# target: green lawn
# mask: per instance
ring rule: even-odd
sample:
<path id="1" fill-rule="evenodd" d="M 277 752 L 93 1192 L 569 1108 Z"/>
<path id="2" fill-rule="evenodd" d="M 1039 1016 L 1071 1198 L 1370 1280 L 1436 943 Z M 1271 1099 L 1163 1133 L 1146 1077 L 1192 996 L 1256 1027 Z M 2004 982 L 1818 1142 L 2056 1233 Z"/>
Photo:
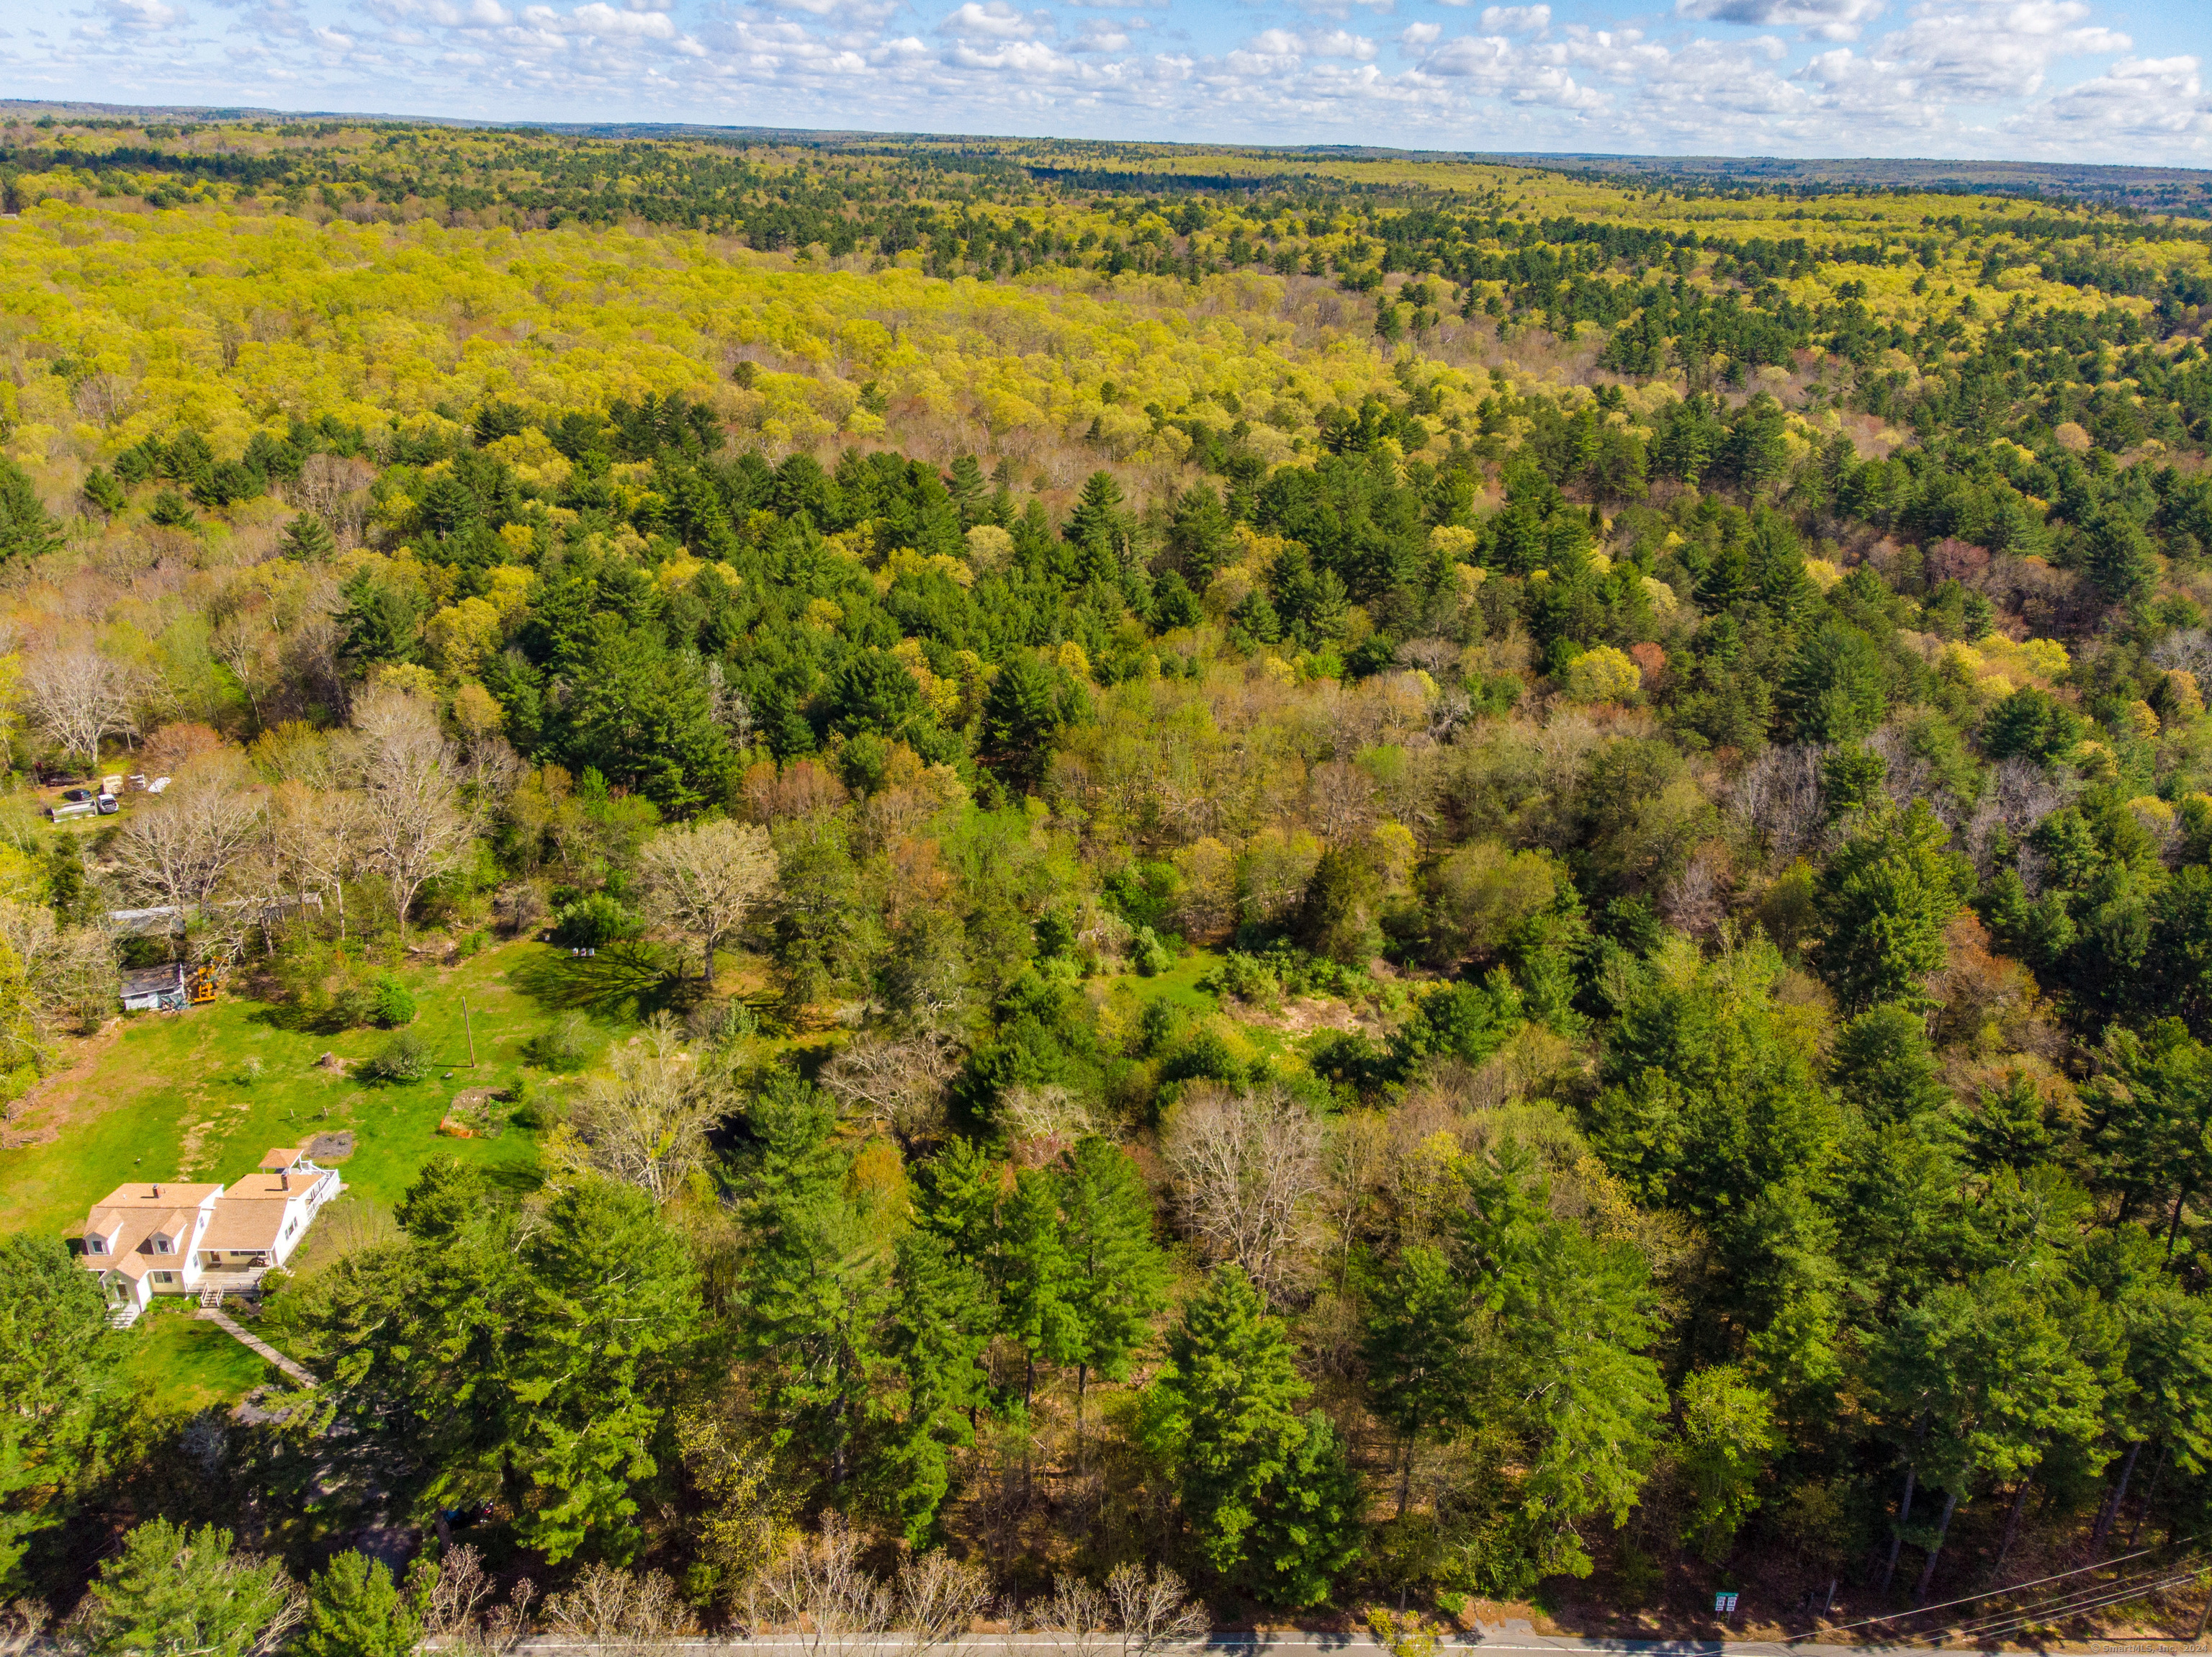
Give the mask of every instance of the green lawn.
<path id="1" fill-rule="evenodd" d="M 194 1319 L 191 1304 L 182 1296 L 158 1300 L 131 1329 L 115 1337 L 125 1343 L 125 1374 L 152 1383 L 158 1388 L 163 1402 L 191 1410 L 232 1404 L 254 1388 L 278 1379 L 271 1365 L 212 1323 Z"/>
<path id="2" fill-rule="evenodd" d="M 349 1188 L 365 1203 L 387 1208 L 433 1155 L 458 1155 L 527 1181 L 535 1167 L 535 1146 L 527 1130 L 508 1124 L 497 1138 L 453 1139 L 435 1133 L 453 1094 L 467 1087 L 507 1087 L 523 1068 L 524 1045 L 556 1016 L 508 983 L 511 972 L 557 953 L 541 943 L 506 944 L 452 968 L 422 966 L 403 971 L 420 1008 L 414 1026 L 441 1062 L 423 1082 L 385 1087 L 316 1068 L 325 1051 L 358 1060 L 372 1055 L 390 1038 L 374 1029 L 321 1035 L 285 1028 L 272 1008 L 230 997 L 179 1014 L 136 1014 L 85 1045 L 75 1066 L 49 1081 L 17 1128 L 56 1130 L 52 1141 L 0 1151 L 0 1229 L 58 1235 L 82 1223 L 89 1204 L 124 1181 L 183 1179 L 227 1183 L 252 1171 L 270 1147 L 306 1146 L 316 1133 L 351 1129 L 357 1148 L 340 1170 Z M 465 994 L 473 1021 L 477 1068 L 470 1069 L 460 1007 Z"/>

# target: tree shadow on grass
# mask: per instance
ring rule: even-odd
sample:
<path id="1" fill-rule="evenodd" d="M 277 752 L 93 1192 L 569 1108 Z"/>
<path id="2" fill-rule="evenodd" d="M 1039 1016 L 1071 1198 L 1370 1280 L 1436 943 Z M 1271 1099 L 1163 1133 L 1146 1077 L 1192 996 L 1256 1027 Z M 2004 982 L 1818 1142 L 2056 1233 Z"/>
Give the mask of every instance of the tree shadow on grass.
<path id="1" fill-rule="evenodd" d="M 334 1006 L 317 1008 L 270 1001 L 258 1005 L 246 1016 L 250 1023 L 295 1033 L 326 1037 L 340 1035 L 363 1026 Z"/>
<path id="2" fill-rule="evenodd" d="M 698 981 L 684 972 L 683 959 L 673 950 L 645 941 L 623 941 L 601 947 L 593 956 L 570 956 L 547 950 L 507 969 L 507 982 L 548 1010 L 583 1012 L 604 1018 L 647 1018 L 658 1012 L 682 1013 L 699 996 Z"/>

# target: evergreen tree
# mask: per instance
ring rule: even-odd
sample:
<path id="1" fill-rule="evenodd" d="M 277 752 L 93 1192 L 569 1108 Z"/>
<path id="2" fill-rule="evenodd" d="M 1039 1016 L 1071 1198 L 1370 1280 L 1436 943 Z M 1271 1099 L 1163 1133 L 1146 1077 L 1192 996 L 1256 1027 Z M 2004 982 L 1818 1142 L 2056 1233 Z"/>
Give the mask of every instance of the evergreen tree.
<path id="1" fill-rule="evenodd" d="M 1815 631 L 1800 648 L 1782 674 L 1778 703 L 1801 741 L 1821 744 L 1851 743 L 1865 738 L 1882 722 L 1887 702 L 1885 672 L 1879 651 L 1863 632 L 1841 621 L 1830 620 Z"/>
<path id="2" fill-rule="evenodd" d="M 1042 777 L 1053 740 L 1064 720 L 1053 673 L 1030 651 L 1017 651 L 1005 659 L 987 694 L 982 719 L 982 756 L 1014 793 L 1024 793 L 1035 788 Z"/>
<path id="3" fill-rule="evenodd" d="M 108 1401 L 118 1354 L 95 1276 L 82 1269 L 59 1241 L 19 1234 L 0 1240 L 0 1266 L 9 1289 L 0 1303 L 0 1395 L 9 1401 L 0 1411 L 0 1587 L 22 1587 L 19 1566 L 32 1536 L 66 1520 L 76 1486 L 99 1465 L 102 1408 Z"/>
<path id="4" fill-rule="evenodd" d="M 85 1625 L 86 1647 L 94 1657 L 148 1657 L 148 1654 L 190 1654 L 191 1657 L 249 1657 L 262 1649 L 269 1634 L 291 1620 L 296 1590 L 277 1562 L 254 1559 L 236 1551 L 233 1533 L 210 1526 L 191 1530 L 159 1519 L 137 1526 L 124 1537 L 119 1552 L 104 1561 L 89 1592 L 90 1609 Z"/>
<path id="5" fill-rule="evenodd" d="M 2085 527 L 2087 572 L 2100 594 L 2112 604 L 2132 604 L 2148 598 L 2157 586 L 2158 567 L 2154 546 L 2148 535 L 2117 504 L 2100 507 Z"/>
<path id="6" fill-rule="evenodd" d="M 1082 1352 L 1081 1331 L 1073 1296 L 1073 1264 L 1061 1241 L 1055 1181 L 1042 1169 L 1022 1169 L 1000 1207 L 994 1258 L 1001 1331 L 1022 1349 L 1025 1361 L 1023 1405 L 1030 1407 L 1038 1363 L 1057 1365 L 1077 1361 Z"/>
<path id="7" fill-rule="evenodd" d="M 1164 1306 L 1168 1279 L 1167 1264 L 1154 1238 L 1152 1201 L 1135 1164 L 1127 1153 L 1103 1138 L 1086 1136 L 1072 1148 L 1058 1177 L 1058 1197 L 1063 1218 L 1062 1241 L 1069 1267 L 1068 1303 L 1073 1318 L 1073 1361 L 1077 1364 L 1077 1434 L 1080 1455 L 1085 1391 L 1091 1374 L 1117 1381 L 1127 1378 L 1134 1352 L 1150 1334 L 1151 1319 Z"/>
<path id="8" fill-rule="evenodd" d="M 1167 1366 L 1146 1393 L 1147 1441 L 1175 1470 L 1182 1509 L 1202 1557 L 1229 1582 L 1303 1605 L 1325 1598 L 1329 1579 L 1357 1547 L 1358 1500 L 1345 1482 L 1341 1452 L 1323 1416 L 1299 1416 L 1292 1408 L 1310 1390 L 1298 1375 L 1283 1323 L 1266 1313 L 1257 1290 L 1239 1267 L 1218 1267 L 1168 1342 Z"/>
<path id="9" fill-rule="evenodd" d="M 429 1592 L 437 1579 L 437 1567 L 427 1554 L 417 1559 L 404 1591 L 394 1581 L 386 1564 L 350 1550 L 335 1556 L 309 1584 L 309 1610 L 296 1647 L 307 1657 L 412 1657 L 422 1640 Z"/>
<path id="10" fill-rule="evenodd" d="M 653 1446 L 674 1398 L 674 1382 L 702 1332 L 696 1276 L 681 1241 L 661 1221 L 648 1195 L 635 1187 L 594 1179 L 560 1191 L 522 1251 L 535 1292 L 512 1390 L 526 1415 L 515 1460 L 539 1495 L 517 1520 L 517 1533 L 556 1563 L 586 1545 L 611 1560 L 626 1558 L 639 1542 L 635 1487 L 659 1471 Z"/>
<path id="11" fill-rule="evenodd" d="M 954 1452 L 975 1441 L 975 1416 L 987 1400 L 989 1380 L 980 1361 L 992 1333 L 995 1310 L 986 1279 L 939 1235 L 920 1228 L 904 1234 L 898 1243 L 893 1288 L 895 1307 L 886 1346 L 900 1378 L 889 1407 L 894 1417 L 876 1475 L 888 1508 L 914 1546 L 921 1547 L 937 1533 L 939 1509 L 951 1487 Z"/>
<path id="12" fill-rule="evenodd" d="M 335 618 L 340 637 L 340 653 L 359 673 L 380 664 L 418 661 L 421 655 L 420 626 L 425 606 L 419 588 L 381 578 L 371 569 L 364 568 L 348 579 L 339 590 L 344 604 Z"/>
<path id="13" fill-rule="evenodd" d="M 1826 935 L 1820 947 L 1820 963 L 1845 1007 L 1856 1011 L 1887 1001 L 1914 1008 L 1926 1005 L 1925 980 L 1944 965 L 1946 929 L 1961 905 L 1968 878 L 1942 850 L 1950 831 L 1917 799 L 1905 811 L 1880 813 L 1850 838 L 1820 877 L 1818 905 Z"/>
<path id="14" fill-rule="evenodd" d="M 82 489 L 87 500 L 109 515 L 125 509 L 128 503 L 127 494 L 122 484 L 105 467 L 94 465 L 87 474 Z"/>
<path id="15" fill-rule="evenodd" d="M 979 463 L 973 455 L 962 455 L 955 459 L 951 466 L 945 485 L 946 490 L 958 512 L 961 527 L 964 529 L 979 521 L 986 485 Z"/>
<path id="16" fill-rule="evenodd" d="M 761 1398 L 775 1443 L 807 1453 L 835 1487 L 847 1481 L 857 1435 L 866 1423 L 886 1363 L 883 1325 L 891 1296 L 890 1267 L 879 1228 L 845 1191 L 846 1157 L 836 1145 L 836 1107 L 821 1091 L 788 1072 L 777 1072 L 754 1100 L 747 1120 L 759 1144 L 744 1172 L 744 1219 L 751 1243 L 743 1275 L 739 1350 L 758 1369 Z"/>
<path id="17" fill-rule="evenodd" d="M 1362 1349 L 1378 1415 L 1400 1435 L 1401 1442 L 1398 1513 L 1402 1518 L 1407 1505 L 1415 1446 L 1420 1435 L 1460 1419 L 1474 1401 L 1476 1352 L 1470 1295 L 1441 1251 L 1425 1245 L 1407 1248 L 1373 1286 Z"/>
<path id="18" fill-rule="evenodd" d="M 1170 515 L 1165 542 L 1166 550 L 1192 588 L 1202 592 L 1229 557 L 1232 548 L 1234 524 L 1211 484 L 1196 484 L 1176 498 Z"/>
<path id="19" fill-rule="evenodd" d="M 286 554 L 303 563 L 323 563 L 335 554 L 335 539 L 329 527 L 319 515 L 312 512 L 301 512 L 295 515 L 287 526 L 283 538 Z"/>
<path id="20" fill-rule="evenodd" d="M 0 559 L 38 557 L 59 549 L 64 539 L 61 526 L 47 510 L 29 476 L 13 461 L 0 456 Z"/>

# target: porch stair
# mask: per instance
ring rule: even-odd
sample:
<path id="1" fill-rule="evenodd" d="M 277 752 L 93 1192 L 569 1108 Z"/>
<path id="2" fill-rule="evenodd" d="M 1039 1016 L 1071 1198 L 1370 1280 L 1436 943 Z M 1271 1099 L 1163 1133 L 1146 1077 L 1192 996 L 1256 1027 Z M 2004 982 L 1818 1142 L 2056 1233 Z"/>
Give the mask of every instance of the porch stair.
<path id="1" fill-rule="evenodd" d="M 134 1325 L 141 1314 L 142 1308 L 135 1303 L 129 1303 L 114 1309 L 109 1314 L 108 1322 L 110 1328 L 117 1330 L 127 1330 Z"/>

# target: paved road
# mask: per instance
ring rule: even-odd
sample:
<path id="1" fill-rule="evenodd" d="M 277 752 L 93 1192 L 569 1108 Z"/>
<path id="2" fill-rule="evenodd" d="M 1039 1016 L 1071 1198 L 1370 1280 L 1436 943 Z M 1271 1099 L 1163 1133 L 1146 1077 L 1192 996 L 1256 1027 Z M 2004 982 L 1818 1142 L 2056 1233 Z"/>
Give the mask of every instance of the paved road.
<path id="1" fill-rule="evenodd" d="M 1523 1626 L 1449 1637 L 1440 1643 L 1443 1648 L 1496 1654 L 1628 1654 L 1634 1657 L 1869 1657 L 1869 1654 L 1986 1651 L 2012 1657 L 2047 1657 L 2051 1650 L 1889 1642 L 1861 1645 L 1750 1640 L 1637 1640 L 1540 1636 Z M 1332 1657 L 1379 1654 L 1382 1648 L 1369 1635 L 1281 1631 L 1260 1634 L 1224 1631 L 1198 1642 L 1156 1647 L 1157 1657 L 1202 1657 L 1210 1653 L 1267 1653 L 1272 1657 Z M 704 1657 L 747 1657 L 747 1654 L 803 1653 L 811 1657 L 915 1657 L 911 1645 L 899 1638 L 815 1642 L 800 1636 L 702 1638 L 672 1642 L 677 1648 Z M 1122 1657 L 1118 1636 L 1109 1635 L 1083 1645 L 1052 1634 L 984 1634 L 956 1648 L 939 1647 L 922 1657 Z M 524 1657 L 561 1657 L 562 1654 L 600 1652 L 615 1648 L 550 1636 L 534 1636 L 514 1648 Z M 2189 1647 L 2185 1640 L 2145 1640 L 2070 1648 L 2131 1652 Z"/>

